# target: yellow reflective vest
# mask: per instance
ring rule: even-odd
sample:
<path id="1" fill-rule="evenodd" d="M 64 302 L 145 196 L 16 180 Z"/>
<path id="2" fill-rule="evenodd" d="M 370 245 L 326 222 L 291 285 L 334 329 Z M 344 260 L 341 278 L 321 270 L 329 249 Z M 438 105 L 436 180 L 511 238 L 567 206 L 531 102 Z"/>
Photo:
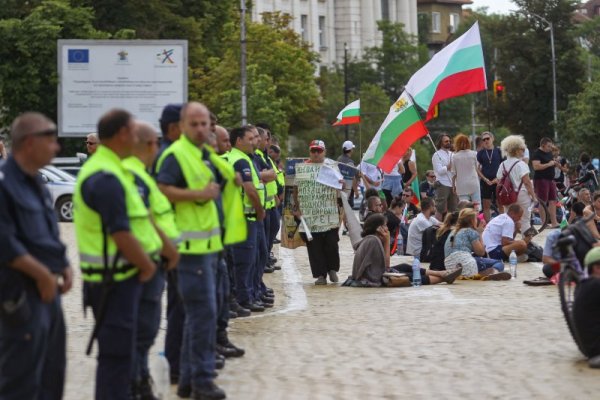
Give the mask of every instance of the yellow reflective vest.
<path id="1" fill-rule="evenodd" d="M 180 240 L 180 233 L 175 222 L 175 215 L 172 207 L 169 201 L 166 197 L 159 189 L 155 181 L 147 171 L 145 166 L 141 160 L 134 155 L 123 160 L 123 165 L 134 174 L 140 178 L 149 189 L 149 194 L 148 198 L 150 211 L 155 222 L 158 226 L 173 243 L 178 243 Z"/>
<path id="2" fill-rule="evenodd" d="M 115 176 L 122 186 L 125 194 L 125 200 L 131 233 L 139 242 L 145 252 L 150 256 L 156 258 L 162 246 L 161 239 L 151 221 L 149 211 L 145 206 L 136 186 L 133 174 L 123 166 L 122 161 L 112 150 L 107 147 L 100 145 L 95 153 L 83 166 L 79 172 L 73 199 L 74 209 L 74 221 L 80 257 L 80 265 L 83 280 L 89 282 L 99 282 L 103 281 L 104 261 L 104 244 L 106 240 L 108 266 L 105 268 L 112 268 L 115 264 L 115 269 L 110 271 L 114 281 L 123 281 L 135 275 L 139 270 L 123 257 L 116 258 L 117 248 L 111 236 L 104 233 L 100 214 L 92 209 L 84 202 L 81 190 L 82 184 L 92 175 L 101 171 Z"/>
<path id="3" fill-rule="evenodd" d="M 265 183 L 266 192 L 265 199 L 265 208 L 270 209 L 274 207 L 276 203 L 275 201 L 275 197 L 277 193 L 277 183 L 275 180 L 270 182 Z M 273 165 L 272 164 L 269 159 L 264 152 L 258 149 L 254 152 L 267 164 Z"/>
<path id="4" fill-rule="evenodd" d="M 249 155 L 234 147 L 228 154 L 228 160 L 230 165 L 233 166 L 238 161 L 242 159 L 247 161 L 250 166 L 253 184 L 257 191 L 261 205 L 265 206 L 265 189 L 264 185 L 260 180 L 254 164 Z M 243 205 L 243 211 L 247 219 L 252 221 L 256 221 L 256 211 L 250 199 L 240 186 L 238 190 L 238 197 L 242 199 Z"/>

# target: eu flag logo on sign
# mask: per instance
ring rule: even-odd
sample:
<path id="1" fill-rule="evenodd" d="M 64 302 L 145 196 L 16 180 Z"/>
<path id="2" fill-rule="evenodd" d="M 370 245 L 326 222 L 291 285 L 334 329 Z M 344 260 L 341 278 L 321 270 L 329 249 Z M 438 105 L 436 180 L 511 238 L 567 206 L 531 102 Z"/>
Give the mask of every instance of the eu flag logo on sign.
<path id="1" fill-rule="evenodd" d="M 89 63 L 89 49 L 68 49 L 68 63 Z"/>

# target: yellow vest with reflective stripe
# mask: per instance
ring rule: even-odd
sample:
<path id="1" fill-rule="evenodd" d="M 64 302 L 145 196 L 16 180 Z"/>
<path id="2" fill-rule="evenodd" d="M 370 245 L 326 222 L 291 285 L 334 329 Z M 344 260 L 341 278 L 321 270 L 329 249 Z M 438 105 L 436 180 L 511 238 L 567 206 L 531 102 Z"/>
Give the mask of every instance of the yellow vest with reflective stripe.
<path id="1" fill-rule="evenodd" d="M 277 193 L 277 183 L 274 181 L 265 183 L 266 192 L 265 201 L 265 209 L 272 209 L 275 205 L 275 196 Z M 254 152 L 267 164 L 271 164 L 269 159 L 259 148 Z"/>
<path id="2" fill-rule="evenodd" d="M 221 238 L 221 230 L 217 208 L 215 201 L 209 200 L 207 201 L 181 201 L 175 203 L 175 219 L 177 227 L 181 233 L 181 241 L 179 245 L 179 252 L 183 254 L 208 254 L 218 252 L 224 248 Z M 199 147 L 190 141 L 184 133 L 179 139 L 166 149 L 158 160 L 157 167 L 159 171 L 165 158 L 172 154 L 177 161 L 182 171 L 188 189 L 202 191 L 210 182 L 214 182 L 215 178 L 213 172 L 205 163 L 202 152 Z"/>
<path id="3" fill-rule="evenodd" d="M 223 241 L 224 245 L 230 245 L 243 242 L 247 240 L 247 226 L 245 219 L 242 200 L 239 194 L 239 188 L 235 182 L 236 175 L 234 170 L 227 160 L 217 154 L 212 147 L 205 145 L 204 148 L 209 154 L 209 159 L 213 165 L 219 172 L 225 181 L 225 184 L 222 193 L 222 205 L 224 217 L 223 226 L 224 230 Z"/>
<path id="4" fill-rule="evenodd" d="M 245 153 L 234 147 L 228 154 L 228 158 L 229 164 L 233 166 L 238 161 L 242 159 L 247 161 L 250 166 L 253 184 L 258 193 L 261 204 L 264 206 L 265 202 L 265 189 L 259 178 L 255 167 L 250 157 Z M 243 211 L 247 219 L 252 221 L 256 220 L 256 211 L 249 198 L 240 186 L 238 190 L 238 196 L 242 197 L 243 207 Z"/>
<path id="5" fill-rule="evenodd" d="M 125 194 L 125 201 L 131 234 L 138 240 L 143 250 L 152 257 L 158 254 L 162 246 L 160 237 L 151 222 L 149 213 L 136 187 L 133 174 L 125 168 L 117 155 L 107 147 L 100 145 L 95 153 L 82 167 L 78 175 L 73 201 L 74 209 L 74 221 L 80 256 L 80 264 L 83 280 L 90 282 L 101 282 L 103 278 L 104 263 L 103 250 L 104 239 L 100 214 L 90 208 L 83 200 L 81 189 L 83 182 L 92 175 L 99 172 L 104 172 L 115 176 L 122 186 Z M 116 270 L 112 271 L 113 281 L 123 281 L 133 276 L 139 271 L 121 256 L 117 259 Z M 107 234 L 105 239 L 107 244 L 108 264 L 107 268 L 112 268 L 117 248 L 111 236 Z"/>
<path id="6" fill-rule="evenodd" d="M 180 240 L 180 233 L 176 226 L 173 208 L 167 198 L 159 189 L 155 181 L 147 171 L 145 166 L 141 160 L 134 155 L 123 160 L 123 165 L 142 180 L 149 190 L 149 194 L 148 198 L 150 211 L 155 222 L 158 226 L 173 243 L 178 243 Z"/>
<path id="7" fill-rule="evenodd" d="M 271 159 L 270 160 L 273 167 L 276 172 L 277 176 L 277 182 L 281 187 L 285 187 L 285 175 L 284 171 L 279 169 L 275 162 Z"/>

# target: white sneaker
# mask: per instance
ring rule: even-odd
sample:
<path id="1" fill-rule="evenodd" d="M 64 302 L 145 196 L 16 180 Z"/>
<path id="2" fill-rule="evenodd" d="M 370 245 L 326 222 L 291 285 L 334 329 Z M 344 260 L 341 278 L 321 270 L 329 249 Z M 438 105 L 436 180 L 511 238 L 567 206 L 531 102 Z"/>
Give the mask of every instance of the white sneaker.
<path id="1" fill-rule="evenodd" d="M 517 258 L 518 263 L 524 263 L 528 261 L 528 255 L 526 254 L 521 254 L 523 255 L 519 255 Z"/>
<path id="2" fill-rule="evenodd" d="M 335 270 L 329 270 L 328 273 L 330 279 L 332 283 L 337 283 L 339 280 L 338 276 Z"/>
<path id="3" fill-rule="evenodd" d="M 325 276 L 321 276 L 317 278 L 315 282 L 315 285 L 327 285 L 327 280 Z"/>

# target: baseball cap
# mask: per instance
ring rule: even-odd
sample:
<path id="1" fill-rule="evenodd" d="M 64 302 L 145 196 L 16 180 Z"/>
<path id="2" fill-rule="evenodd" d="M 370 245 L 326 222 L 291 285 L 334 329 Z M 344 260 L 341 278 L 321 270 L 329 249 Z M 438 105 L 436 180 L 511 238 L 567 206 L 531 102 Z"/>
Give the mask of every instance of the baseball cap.
<path id="1" fill-rule="evenodd" d="M 325 150 L 326 149 L 325 144 L 322 140 L 314 139 L 316 140 L 311 141 L 309 147 L 310 149 L 317 148 L 323 150 Z"/>
<path id="2" fill-rule="evenodd" d="M 167 104 L 163 109 L 160 120 L 159 120 L 161 124 L 175 123 L 180 121 L 180 116 L 182 105 L 180 104 Z"/>
<path id="3" fill-rule="evenodd" d="M 344 142 L 342 146 L 343 150 L 350 150 L 355 148 L 355 145 L 352 143 L 353 142 L 348 140 Z"/>

